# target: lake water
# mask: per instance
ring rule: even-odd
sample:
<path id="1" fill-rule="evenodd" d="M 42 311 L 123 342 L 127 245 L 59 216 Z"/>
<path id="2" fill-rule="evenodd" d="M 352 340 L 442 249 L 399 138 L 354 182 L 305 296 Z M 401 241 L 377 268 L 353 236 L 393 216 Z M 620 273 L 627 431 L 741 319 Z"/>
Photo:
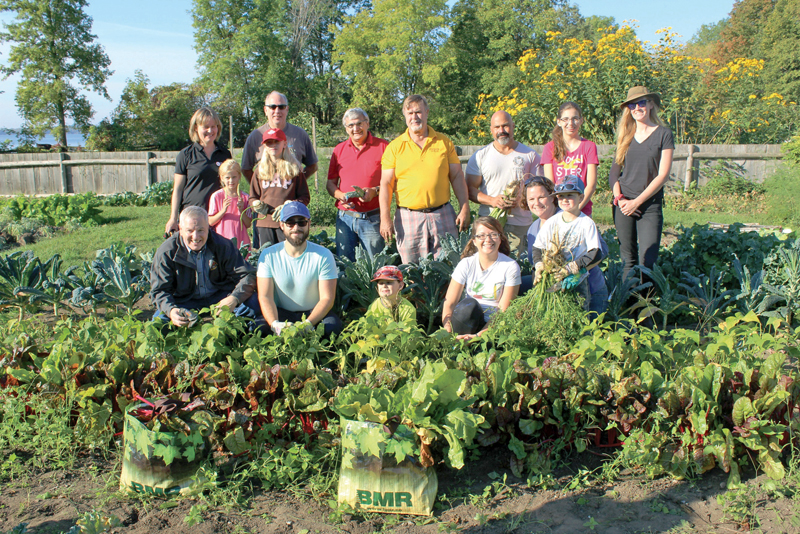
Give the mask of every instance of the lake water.
<path id="1" fill-rule="evenodd" d="M 85 145 L 85 138 L 78 130 L 69 130 L 67 133 L 67 145 L 72 147 Z M 12 146 L 16 146 L 20 144 L 20 141 L 17 137 L 16 133 L 0 129 L 0 143 L 6 140 L 11 140 Z M 45 136 L 35 142 L 42 144 L 48 144 L 55 145 L 57 142 L 56 138 L 48 132 Z"/>

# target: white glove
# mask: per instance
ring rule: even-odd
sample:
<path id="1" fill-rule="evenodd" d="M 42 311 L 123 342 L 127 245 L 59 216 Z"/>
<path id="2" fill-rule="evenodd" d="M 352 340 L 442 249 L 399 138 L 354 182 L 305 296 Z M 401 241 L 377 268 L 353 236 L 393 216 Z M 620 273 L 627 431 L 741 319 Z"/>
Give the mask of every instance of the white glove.
<path id="1" fill-rule="evenodd" d="M 278 320 L 276 320 L 271 323 L 271 327 L 274 332 L 276 335 L 280 335 L 283 329 L 289 325 L 291 323 L 287 322 L 282 322 Z"/>
<path id="2" fill-rule="evenodd" d="M 305 319 L 302 323 L 302 326 L 306 331 L 313 332 L 315 328 L 313 324 L 309 321 Z"/>

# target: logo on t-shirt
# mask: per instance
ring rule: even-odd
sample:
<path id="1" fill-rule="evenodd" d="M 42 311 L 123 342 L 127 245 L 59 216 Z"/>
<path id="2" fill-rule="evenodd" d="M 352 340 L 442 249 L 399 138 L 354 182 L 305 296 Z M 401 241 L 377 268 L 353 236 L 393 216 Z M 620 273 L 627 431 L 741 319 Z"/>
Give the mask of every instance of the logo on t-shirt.
<path id="1" fill-rule="evenodd" d="M 287 189 L 292 186 L 292 179 L 282 179 L 278 173 L 275 174 L 272 181 L 265 180 L 261 180 L 262 189 L 266 189 L 271 187 Z"/>

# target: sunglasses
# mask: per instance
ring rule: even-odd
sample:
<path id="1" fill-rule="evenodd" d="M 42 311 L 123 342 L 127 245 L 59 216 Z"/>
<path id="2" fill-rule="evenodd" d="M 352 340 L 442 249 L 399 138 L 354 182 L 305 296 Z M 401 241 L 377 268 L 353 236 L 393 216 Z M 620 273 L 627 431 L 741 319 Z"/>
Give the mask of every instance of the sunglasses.
<path id="1" fill-rule="evenodd" d="M 288 227 L 292 227 L 296 226 L 301 228 L 305 227 L 309 224 L 309 220 L 307 219 L 291 219 L 284 222 L 284 224 Z"/>
<path id="2" fill-rule="evenodd" d="M 548 178 L 540 176 L 534 176 L 529 178 L 524 181 L 524 186 L 528 186 L 532 184 L 544 185 L 551 182 Z"/>
<path id="3" fill-rule="evenodd" d="M 646 108 L 647 104 L 650 101 L 647 99 L 641 99 L 640 101 L 628 103 L 627 106 L 629 110 L 633 110 L 637 108 L 637 107 Z"/>
<path id="4" fill-rule="evenodd" d="M 562 183 L 555 186 L 555 194 L 564 193 L 572 193 L 581 194 L 581 191 L 578 185 L 570 182 L 566 183 Z"/>
<path id="5" fill-rule="evenodd" d="M 269 109 L 274 111 L 275 109 L 284 110 L 289 106 L 286 104 L 282 104 L 278 105 L 272 104 L 270 105 L 265 105 L 265 107 Z"/>

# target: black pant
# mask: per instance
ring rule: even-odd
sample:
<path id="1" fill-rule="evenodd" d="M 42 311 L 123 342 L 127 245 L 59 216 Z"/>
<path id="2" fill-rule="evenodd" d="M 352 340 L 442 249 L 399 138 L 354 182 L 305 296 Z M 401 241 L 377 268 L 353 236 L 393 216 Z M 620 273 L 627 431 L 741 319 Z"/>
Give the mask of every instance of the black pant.
<path id="1" fill-rule="evenodd" d="M 613 206 L 613 216 L 620 246 L 620 255 L 623 262 L 623 277 L 627 277 L 628 273 L 634 266 L 639 265 L 652 269 L 658 258 L 659 249 L 663 225 L 662 198 L 656 200 L 651 198 L 639 208 L 641 215 L 637 216 L 625 216 L 617 206 Z"/>

